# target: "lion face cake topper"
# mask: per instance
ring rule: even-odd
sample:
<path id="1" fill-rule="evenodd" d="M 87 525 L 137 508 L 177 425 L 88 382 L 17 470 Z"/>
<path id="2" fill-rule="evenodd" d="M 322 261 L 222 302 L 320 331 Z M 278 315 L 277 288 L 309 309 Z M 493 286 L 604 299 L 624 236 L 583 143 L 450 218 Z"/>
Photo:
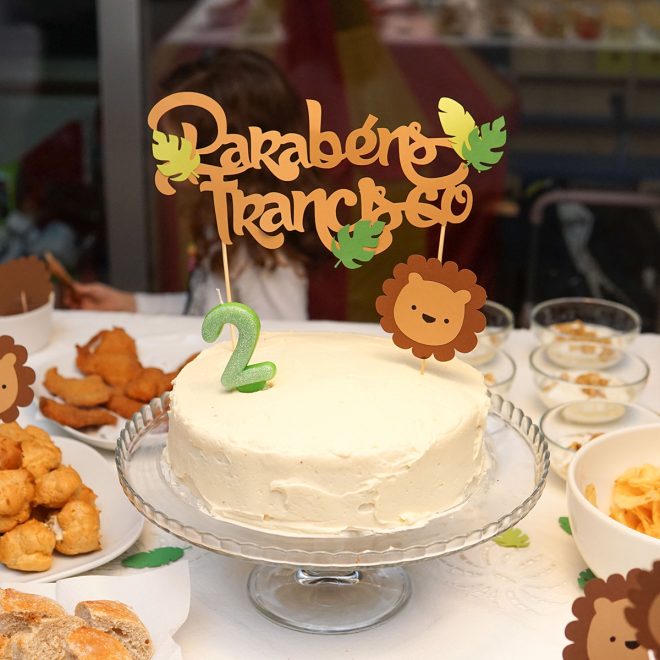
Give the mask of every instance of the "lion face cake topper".
<path id="1" fill-rule="evenodd" d="M 472 271 L 458 268 L 455 262 L 442 263 L 436 258 L 427 259 L 420 255 L 413 255 L 405 262 L 395 266 L 392 279 L 386 280 L 383 285 L 384 295 L 376 299 L 376 308 L 381 316 L 381 325 L 385 331 L 392 334 L 394 343 L 401 348 L 410 349 L 416 357 L 423 359 L 433 356 L 440 361 L 452 360 L 456 351 L 468 352 L 476 346 L 477 338 L 476 334 L 484 329 L 486 324 L 485 316 L 479 311 L 486 301 L 486 291 L 476 283 L 476 277 Z"/>
<path id="2" fill-rule="evenodd" d="M 574 602 L 572 610 L 576 618 L 566 626 L 565 633 L 570 643 L 563 651 L 563 660 L 617 660 L 624 657 L 633 660 L 647 660 L 650 651 L 657 655 L 660 650 L 660 560 L 648 571 L 633 569 L 626 576 L 615 574 L 604 579 L 592 579 L 585 585 L 585 594 Z"/>
<path id="3" fill-rule="evenodd" d="M 11 336 L 3 335 L 0 339 L 0 420 L 6 424 L 15 421 L 19 414 L 18 408 L 29 405 L 35 397 L 30 385 L 35 382 L 35 374 L 33 370 L 25 365 L 27 358 L 27 350 L 23 346 L 16 344 Z"/>

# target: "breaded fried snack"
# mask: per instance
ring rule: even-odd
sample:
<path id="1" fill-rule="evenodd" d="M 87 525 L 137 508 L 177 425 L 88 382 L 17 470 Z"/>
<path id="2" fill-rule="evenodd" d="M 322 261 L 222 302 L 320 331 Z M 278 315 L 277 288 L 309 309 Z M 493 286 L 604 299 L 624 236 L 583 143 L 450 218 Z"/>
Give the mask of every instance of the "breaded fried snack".
<path id="1" fill-rule="evenodd" d="M 28 520 L 0 537 L 0 561 L 10 568 L 23 571 L 46 571 L 52 566 L 52 556 L 55 546 L 55 535 L 48 526 L 35 520 Z"/>
<path id="2" fill-rule="evenodd" d="M 117 418 L 106 410 L 99 408 L 81 408 L 68 404 L 63 404 L 41 396 L 39 406 L 43 415 L 61 424 L 77 429 L 95 426 L 102 426 L 108 424 L 114 424 Z"/>
<path id="3" fill-rule="evenodd" d="M 17 469 L 15 470 L 0 470 L 0 516 L 13 516 L 19 513 L 25 506 L 31 502 L 34 495 L 34 482 L 31 474 L 25 469 Z"/>
<path id="4" fill-rule="evenodd" d="M 13 438 L 0 436 L 0 470 L 15 469 L 20 468 L 22 464 L 22 456 L 20 443 Z"/>
<path id="5" fill-rule="evenodd" d="M 53 367 L 47 371 L 43 384 L 50 393 L 63 399 L 68 404 L 87 408 L 106 403 L 109 399 L 112 391 L 99 375 L 93 375 L 82 378 L 65 378 L 59 374 L 57 368 Z"/>
<path id="6" fill-rule="evenodd" d="M 59 528 L 56 532 L 56 550 L 66 555 L 76 555 L 90 552 L 100 549 L 100 518 L 99 513 L 95 506 L 83 501 L 72 501 L 67 503 L 55 517 Z"/>
<path id="7" fill-rule="evenodd" d="M 77 489 L 82 485 L 82 481 L 76 470 L 69 466 L 61 466 L 36 479 L 34 494 L 34 504 L 41 505 L 51 508 L 59 508 L 65 505 Z"/>
<path id="8" fill-rule="evenodd" d="M 35 427 L 28 426 L 26 429 L 26 438 L 21 442 L 22 458 L 22 464 L 23 468 L 29 471 L 33 476 L 36 479 L 59 465 L 61 461 L 61 450 L 53 443 L 48 434 Z"/>

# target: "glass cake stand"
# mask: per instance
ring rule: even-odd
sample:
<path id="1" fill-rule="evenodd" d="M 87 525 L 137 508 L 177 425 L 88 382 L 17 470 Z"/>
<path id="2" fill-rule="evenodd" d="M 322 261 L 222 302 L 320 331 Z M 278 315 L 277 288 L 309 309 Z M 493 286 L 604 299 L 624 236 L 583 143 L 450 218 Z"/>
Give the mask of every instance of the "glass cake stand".
<path id="1" fill-rule="evenodd" d="M 541 495 L 549 469 L 549 454 L 546 442 L 539 430 L 523 412 L 497 395 L 493 395 L 484 442 L 487 461 L 482 474 L 466 501 L 420 527 L 391 532 L 320 537 L 295 537 L 247 527 L 208 515 L 187 488 L 174 480 L 162 458 L 168 433 L 167 399 L 166 395 L 146 406 L 127 423 L 118 441 L 116 459 L 121 484 L 130 501 L 147 519 L 181 539 L 211 551 L 257 562 L 248 579 L 248 594 L 258 610 L 274 622 L 299 631 L 329 634 L 357 632 L 381 623 L 399 611 L 411 597 L 411 584 L 404 565 L 411 562 L 438 557 L 467 549 L 492 538 L 517 523 L 532 509 Z"/>

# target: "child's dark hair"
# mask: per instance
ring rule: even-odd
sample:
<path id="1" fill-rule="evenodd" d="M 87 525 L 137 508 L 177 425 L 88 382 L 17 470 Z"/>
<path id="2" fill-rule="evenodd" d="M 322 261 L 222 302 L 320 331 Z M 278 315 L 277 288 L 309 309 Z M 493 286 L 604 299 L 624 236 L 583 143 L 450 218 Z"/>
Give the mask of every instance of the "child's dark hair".
<path id="1" fill-rule="evenodd" d="M 251 50 L 223 48 L 180 66 L 161 83 L 165 92 L 191 91 L 205 94 L 215 99 L 222 105 L 227 117 L 228 132 L 248 136 L 250 126 L 259 126 L 263 131 L 274 130 L 283 134 L 289 132 L 306 134 L 305 110 L 302 101 L 276 65 L 265 56 Z M 182 210 L 190 219 L 190 228 L 199 256 L 204 257 L 218 240 L 215 230 L 215 216 L 211 194 L 199 194 L 198 190 L 187 190 Z M 302 169 L 299 177 L 293 182 L 282 182 L 266 169 L 249 169 L 235 178 L 244 194 L 277 191 L 290 197 L 291 190 L 311 191 L 321 185 L 314 170 Z M 320 253 L 319 243 L 313 231 L 287 233 L 282 251 L 289 263 L 300 266 Z M 177 122 L 186 121 L 197 127 L 199 144 L 209 143 L 213 139 L 216 128 L 210 114 L 192 107 L 185 107 L 171 113 Z M 271 270 L 278 265 L 277 251 L 266 249 L 248 236 L 244 243 L 253 263 Z M 213 270 L 219 270 L 222 264 L 219 254 L 213 258 Z M 313 222 L 313 218 L 306 218 L 306 222 Z M 181 187 L 177 196 L 183 192 Z"/>

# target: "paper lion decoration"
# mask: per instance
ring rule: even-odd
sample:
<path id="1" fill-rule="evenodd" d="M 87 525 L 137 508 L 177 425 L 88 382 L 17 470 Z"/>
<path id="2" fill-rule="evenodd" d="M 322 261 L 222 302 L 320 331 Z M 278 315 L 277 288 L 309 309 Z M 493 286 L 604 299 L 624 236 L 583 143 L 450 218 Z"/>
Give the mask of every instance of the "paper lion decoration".
<path id="1" fill-rule="evenodd" d="M 18 408 L 29 405 L 35 397 L 30 385 L 35 382 L 35 373 L 30 367 L 24 366 L 27 359 L 27 350 L 23 346 L 16 344 L 11 336 L 3 335 L 0 339 L 0 420 L 5 423 L 10 423 L 17 419 L 19 412 Z"/>
<path id="2" fill-rule="evenodd" d="M 618 574 L 612 575 L 606 580 L 593 578 L 585 585 L 585 594 L 574 602 L 572 610 L 577 619 L 568 624 L 565 631 L 566 637 L 572 642 L 563 651 L 563 660 L 616 660 L 623 658 L 634 660 L 648 660 L 650 650 L 657 653 L 660 648 L 660 561 L 657 561 L 652 571 L 632 570 L 624 577 Z"/>
<path id="3" fill-rule="evenodd" d="M 453 261 L 442 263 L 436 258 L 428 259 L 420 255 L 411 255 L 406 262 L 395 265 L 392 278 L 383 283 L 384 294 L 376 299 L 376 308 L 381 317 L 381 325 L 385 331 L 392 334 L 394 343 L 400 348 L 411 349 L 416 357 L 423 359 L 433 356 L 440 361 L 448 361 L 454 357 L 455 351 L 468 352 L 475 348 L 477 341 L 476 333 L 483 331 L 486 325 L 486 318 L 480 310 L 486 300 L 486 292 L 476 281 L 475 273 L 467 269 L 460 269 Z"/>

